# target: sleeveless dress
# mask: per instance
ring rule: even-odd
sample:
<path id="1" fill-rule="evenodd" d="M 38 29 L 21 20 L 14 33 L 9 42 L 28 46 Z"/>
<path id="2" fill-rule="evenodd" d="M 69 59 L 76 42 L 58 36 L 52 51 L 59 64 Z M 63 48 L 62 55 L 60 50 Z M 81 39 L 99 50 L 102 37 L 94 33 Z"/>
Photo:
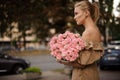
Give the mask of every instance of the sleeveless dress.
<path id="1" fill-rule="evenodd" d="M 83 67 L 81 68 L 77 67 L 73 67 L 72 78 L 72 80 L 99 80 L 99 75 L 98 71 L 97 64 L 96 62 L 102 57 L 104 52 L 104 48 L 102 43 L 94 42 L 87 42 L 87 46 L 86 44 L 85 50 L 84 50 L 79 53 L 79 58 L 75 61 L 81 65 L 83 65 Z"/>

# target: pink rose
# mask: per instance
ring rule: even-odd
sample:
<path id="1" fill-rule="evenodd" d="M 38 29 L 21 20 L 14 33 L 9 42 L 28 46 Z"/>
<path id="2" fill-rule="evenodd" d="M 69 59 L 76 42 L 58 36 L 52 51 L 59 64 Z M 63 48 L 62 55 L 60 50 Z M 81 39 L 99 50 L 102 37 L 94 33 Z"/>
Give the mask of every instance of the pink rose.
<path id="1" fill-rule="evenodd" d="M 51 54 L 51 55 L 55 57 L 56 59 L 60 60 L 64 59 L 63 60 L 71 61 L 75 61 L 79 56 L 79 52 L 83 50 L 85 46 L 85 43 L 81 38 L 79 34 L 75 34 L 68 31 L 64 32 L 66 33 L 60 34 L 57 36 L 52 37 L 49 43 Z"/>

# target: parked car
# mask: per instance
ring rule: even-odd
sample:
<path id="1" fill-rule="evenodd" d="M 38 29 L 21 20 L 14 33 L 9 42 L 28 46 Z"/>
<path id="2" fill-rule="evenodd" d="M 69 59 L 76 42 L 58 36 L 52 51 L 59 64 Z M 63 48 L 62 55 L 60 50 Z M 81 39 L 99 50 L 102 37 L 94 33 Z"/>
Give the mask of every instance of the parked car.
<path id="1" fill-rule="evenodd" d="M 120 49 L 120 40 L 113 40 L 115 41 L 111 41 L 109 42 L 107 47 L 109 48 Z"/>
<path id="2" fill-rule="evenodd" d="M 110 48 L 112 49 L 106 49 L 105 52 L 104 56 L 100 59 L 99 66 L 101 70 L 103 70 L 109 68 L 119 68 L 120 70 L 120 49 L 116 49 Z"/>
<path id="3" fill-rule="evenodd" d="M 18 74 L 20 73 L 25 69 L 29 67 L 30 67 L 30 62 L 26 60 L 21 58 L 17 58 L 9 55 L 2 52 L 0 52 L 0 73 L 4 73 L 5 72 L 9 73 Z"/>
<path id="4" fill-rule="evenodd" d="M 15 51 L 19 51 L 13 46 L 7 45 L 5 46 L 0 46 L 0 51 L 3 52 Z"/>

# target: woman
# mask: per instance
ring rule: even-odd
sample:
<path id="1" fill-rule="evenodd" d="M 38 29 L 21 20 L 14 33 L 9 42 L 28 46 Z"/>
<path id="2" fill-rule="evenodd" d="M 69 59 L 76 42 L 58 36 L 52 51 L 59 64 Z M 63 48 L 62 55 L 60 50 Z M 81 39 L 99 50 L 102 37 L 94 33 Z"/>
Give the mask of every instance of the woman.
<path id="1" fill-rule="evenodd" d="M 87 1 L 80 1 L 75 4 L 74 15 L 75 13 L 74 18 L 75 20 L 78 25 L 83 25 L 85 29 L 82 35 L 83 40 L 86 41 L 87 45 L 85 49 L 81 52 L 80 51 L 80 55 L 79 57 L 76 61 L 72 62 L 67 62 L 57 61 L 60 63 L 66 65 L 72 66 L 73 68 L 72 76 L 72 80 L 99 80 L 99 75 L 96 62 L 100 59 L 103 54 L 103 47 L 101 43 L 102 43 L 101 36 L 100 32 L 97 26 L 96 25 L 97 19 L 98 21 L 99 14 L 99 10 L 97 5 L 93 3 L 93 4 Z"/>

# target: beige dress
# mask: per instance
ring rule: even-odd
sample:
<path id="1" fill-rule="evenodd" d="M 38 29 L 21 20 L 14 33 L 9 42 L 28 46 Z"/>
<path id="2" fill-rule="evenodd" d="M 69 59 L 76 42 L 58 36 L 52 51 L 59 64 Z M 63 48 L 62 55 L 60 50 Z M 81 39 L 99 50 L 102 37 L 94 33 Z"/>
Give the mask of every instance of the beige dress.
<path id="1" fill-rule="evenodd" d="M 85 50 L 81 51 L 80 54 L 79 58 L 77 59 L 77 63 L 78 63 L 82 65 L 84 65 L 84 67 L 82 68 L 77 67 L 73 67 L 72 78 L 72 80 L 99 80 L 99 75 L 97 66 L 96 61 L 98 61 L 100 59 L 104 52 L 102 51 L 104 51 L 103 48 L 104 50 L 102 43 L 93 42 L 95 43 L 91 42 L 88 42 L 86 47 Z"/>

